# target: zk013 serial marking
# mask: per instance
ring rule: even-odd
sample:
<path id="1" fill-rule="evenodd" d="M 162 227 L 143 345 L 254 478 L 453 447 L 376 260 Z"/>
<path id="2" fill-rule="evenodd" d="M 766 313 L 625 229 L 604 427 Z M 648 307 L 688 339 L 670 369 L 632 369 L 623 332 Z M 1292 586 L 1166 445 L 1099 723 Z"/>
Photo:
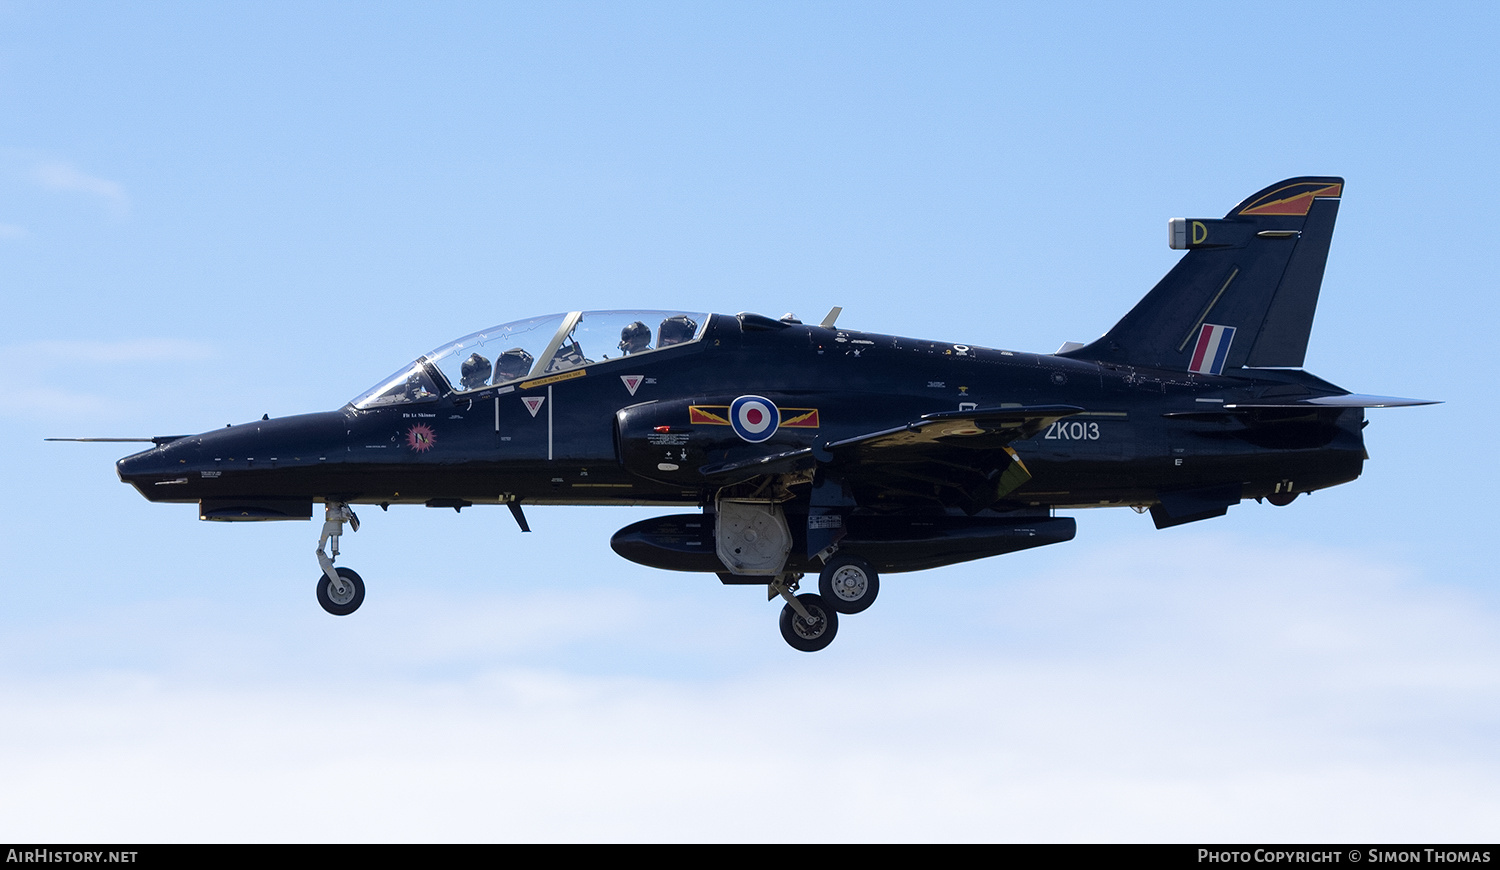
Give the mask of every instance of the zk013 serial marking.
<path id="1" fill-rule="evenodd" d="M 1094 422 L 1066 421 L 1059 421 L 1051 424 L 1046 431 L 1044 436 L 1044 440 L 1100 440 L 1100 433 L 1098 423 Z"/>

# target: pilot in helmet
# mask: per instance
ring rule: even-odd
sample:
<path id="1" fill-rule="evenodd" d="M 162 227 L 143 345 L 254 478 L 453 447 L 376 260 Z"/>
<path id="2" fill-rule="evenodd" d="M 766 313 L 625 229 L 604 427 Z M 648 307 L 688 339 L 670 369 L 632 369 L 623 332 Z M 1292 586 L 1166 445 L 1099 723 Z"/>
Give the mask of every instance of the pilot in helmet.
<path id="1" fill-rule="evenodd" d="M 698 325 L 688 316 L 679 314 L 665 319 L 661 323 L 658 332 L 658 347 L 663 348 L 691 340 L 697 331 Z"/>
<path id="2" fill-rule="evenodd" d="M 523 377 L 530 372 L 534 359 L 531 354 L 521 348 L 511 348 L 501 353 L 496 361 L 493 383 L 498 384 L 508 380 Z"/>
<path id="3" fill-rule="evenodd" d="M 476 352 L 471 354 L 461 365 L 461 389 L 466 391 L 475 389 L 485 386 L 491 375 L 491 364 L 489 360 Z"/>
<path id="4" fill-rule="evenodd" d="M 626 355 L 650 349 L 651 335 L 650 329 L 641 321 L 636 321 L 631 323 L 622 330 L 621 337 L 618 347 Z"/>

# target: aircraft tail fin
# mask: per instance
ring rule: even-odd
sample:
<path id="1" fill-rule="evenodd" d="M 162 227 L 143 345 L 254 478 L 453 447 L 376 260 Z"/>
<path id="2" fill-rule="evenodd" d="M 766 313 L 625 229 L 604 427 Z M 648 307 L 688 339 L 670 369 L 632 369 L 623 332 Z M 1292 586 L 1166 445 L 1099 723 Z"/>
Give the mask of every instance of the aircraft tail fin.
<path id="1" fill-rule="evenodd" d="M 1171 219 L 1169 246 L 1188 251 L 1180 261 L 1141 301 L 1098 341 L 1059 353 L 1066 357 L 1215 374 L 1241 366 L 1302 367 L 1344 182 L 1338 177 L 1297 177 L 1273 184 L 1247 198 L 1221 219 Z"/>

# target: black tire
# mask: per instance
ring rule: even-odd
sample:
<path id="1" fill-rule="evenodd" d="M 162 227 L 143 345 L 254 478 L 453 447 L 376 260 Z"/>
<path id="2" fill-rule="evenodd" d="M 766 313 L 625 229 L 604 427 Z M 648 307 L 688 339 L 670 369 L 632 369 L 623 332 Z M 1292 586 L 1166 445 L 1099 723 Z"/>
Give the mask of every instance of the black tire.
<path id="1" fill-rule="evenodd" d="M 820 573 L 819 582 L 819 594 L 834 610 L 844 614 L 855 614 L 863 611 L 873 604 L 879 592 L 879 575 L 868 562 L 856 556 L 839 555 L 829 560 Z"/>
<path id="2" fill-rule="evenodd" d="M 333 615 L 342 616 L 353 614 L 361 605 L 365 596 L 365 586 L 360 576 L 351 569 L 340 567 L 335 570 L 341 579 L 352 587 L 351 594 L 334 599 L 331 593 L 332 583 L 326 576 L 320 574 L 317 589 L 317 600 L 324 610 Z"/>
<path id="3" fill-rule="evenodd" d="M 838 625 L 838 614 L 816 594 L 806 593 L 797 596 L 797 601 L 818 621 L 810 625 L 798 615 L 789 604 L 784 606 L 780 618 L 780 630 L 787 643 L 795 649 L 805 652 L 815 652 L 826 648 L 836 636 Z"/>

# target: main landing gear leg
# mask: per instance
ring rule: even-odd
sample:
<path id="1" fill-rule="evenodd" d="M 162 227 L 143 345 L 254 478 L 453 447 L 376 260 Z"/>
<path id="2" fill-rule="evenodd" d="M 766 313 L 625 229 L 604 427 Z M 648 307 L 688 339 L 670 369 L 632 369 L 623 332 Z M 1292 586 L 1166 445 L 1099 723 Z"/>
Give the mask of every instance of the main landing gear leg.
<path id="1" fill-rule="evenodd" d="M 769 586 L 770 594 L 782 597 L 786 602 L 780 616 L 780 630 L 787 643 L 795 649 L 806 652 L 814 652 L 826 648 L 836 636 L 838 625 L 838 613 L 818 595 L 810 593 L 792 596 L 799 584 L 800 574 L 784 574 L 777 577 Z"/>
<path id="2" fill-rule="evenodd" d="M 358 531 L 359 521 L 351 508 L 345 502 L 329 501 L 325 503 L 325 520 L 316 553 L 322 572 L 317 589 L 317 596 L 320 604 L 328 613 L 341 616 L 353 613 L 362 604 L 365 594 L 364 584 L 358 574 L 347 568 L 335 568 L 333 563 L 339 554 L 339 541 L 344 523 L 349 523 L 352 531 Z M 325 546 L 331 541 L 331 556 L 325 552 Z"/>

